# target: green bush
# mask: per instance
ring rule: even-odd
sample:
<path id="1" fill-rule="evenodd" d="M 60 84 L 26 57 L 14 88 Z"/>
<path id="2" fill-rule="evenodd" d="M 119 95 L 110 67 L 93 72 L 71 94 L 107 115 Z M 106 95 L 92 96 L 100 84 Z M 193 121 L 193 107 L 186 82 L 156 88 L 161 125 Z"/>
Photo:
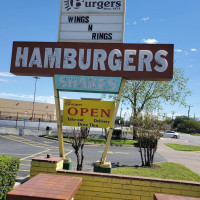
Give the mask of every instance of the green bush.
<path id="1" fill-rule="evenodd" d="M 20 160 L 19 158 L 15 158 L 8 156 L 0 155 L 0 199 L 2 200 L 6 200 L 6 197 L 7 193 L 13 189 L 17 175 L 17 172 L 19 168 Z"/>
<path id="2" fill-rule="evenodd" d="M 112 135 L 114 140 L 115 139 L 121 139 L 122 135 L 122 131 L 118 129 L 114 129 Z"/>

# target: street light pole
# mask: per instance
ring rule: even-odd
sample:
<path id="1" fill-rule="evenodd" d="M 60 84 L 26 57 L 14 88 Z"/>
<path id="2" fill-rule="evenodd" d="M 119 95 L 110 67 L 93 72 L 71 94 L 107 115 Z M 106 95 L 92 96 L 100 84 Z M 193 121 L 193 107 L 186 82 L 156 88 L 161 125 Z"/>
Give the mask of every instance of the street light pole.
<path id="1" fill-rule="evenodd" d="M 35 78 L 35 83 L 34 96 L 33 104 L 32 113 L 32 120 L 33 122 L 34 109 L 35 100 L 36 90 L 37 79 L 39 79 L 39 77 L 36 76 L 32 78 Z"/>

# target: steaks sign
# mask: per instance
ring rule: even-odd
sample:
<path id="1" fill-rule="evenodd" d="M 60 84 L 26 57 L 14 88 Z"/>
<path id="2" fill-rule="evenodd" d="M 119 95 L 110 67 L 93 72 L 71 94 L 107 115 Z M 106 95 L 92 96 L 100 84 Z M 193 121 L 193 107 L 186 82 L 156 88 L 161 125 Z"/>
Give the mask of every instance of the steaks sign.
<path id="1" fill-rule="evenodd" d="M 55 74 L 94 76 L 122 77 L 127 79 L 138 80 L 171 80 L 173 77 L 173 64 L 174 44 L 129 44 L 107 43 L 95 43 L 51 42 L 13 42 L 12 58 L 11 63 L 11 68 L 10 72 L 17 75 L 34 76 L 32 75 L 43 76 L 47 76 L 51 77 Z"/>

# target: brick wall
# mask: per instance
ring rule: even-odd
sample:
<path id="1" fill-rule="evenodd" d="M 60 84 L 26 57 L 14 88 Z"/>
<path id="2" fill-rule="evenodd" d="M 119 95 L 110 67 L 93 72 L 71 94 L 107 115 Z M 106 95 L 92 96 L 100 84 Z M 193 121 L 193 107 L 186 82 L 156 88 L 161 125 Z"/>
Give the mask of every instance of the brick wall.
<path id="1" fill-rule="evenodd" d="M 42 160 L 37 161 L 33 159 L 31 167 L 31 177 L 41 172 L 44 173 L 50 173 L 69 176 L 82 177 L 83 181 L 81 186 L 75 196 L 75 200 L 127 200 L 153 200 L 153 193 L 162 193 L 169 194 L 186 196 L 195 197 L 200 197 L 200 183 L 195 182 L 181 181 L 168 180 L 152 178 L 138 177 L 107 174 L 87 172 L 79 172 L 75 171 L 63 170 L 62 167 L 63 161 L 59 160 L 55 163 L 47 163 L 47 160 L 44 164 Z"/>
<path id="2" fill-rule="evenodd" d="M 63 159 L 61 158 L 55 157 L 47 158 L 43 156 L 40 156 L 33 159 L 32 159 L 31 163 L 30 174 L 30 178 L 31 178 L 40 173 L 45 173 L 56 174 L 58 170 L 63 168 Z"/>
<path id="3" fill-rule="evenodd" d="M 178 195 L 196 197 L 200 197 L 200 183 L 193 182 L 179 181 L 159 179 L 128 176 L 124 176 L 116 175 L 95 173 L 85 172 L 81 172 L 62 170 L 58 170 L 56 173 L 71 176 L 83 177 L 83 181 L 81 186 L 75 196 L 75 200 L 94 200 L 92 199 L 99 200 L 115 200 L 113 199 L 120 200 L 124 199 L 139 200 L 153 200 L 153 193 L 161 193 Z"/>

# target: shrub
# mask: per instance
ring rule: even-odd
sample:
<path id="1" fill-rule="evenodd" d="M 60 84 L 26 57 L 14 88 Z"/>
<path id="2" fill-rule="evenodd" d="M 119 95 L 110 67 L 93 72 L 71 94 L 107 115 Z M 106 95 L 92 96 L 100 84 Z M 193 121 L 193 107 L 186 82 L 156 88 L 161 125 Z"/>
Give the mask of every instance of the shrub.
<path id="1" fill-rule="evenodd" d="M 121 139 L 122 135 L 122 131 L 118 129 L 114 129 L 112 135 L 114 140 L 115 139 Z"/>
<path id="2" fill-rule="evenodd" d="M 13 189 L 17 175 L 17 172 L 19 168 L 20 160 L 19 158 L 15 158 L 8 156 L 0 155 L 0 199 L 2 200 L 6 200 L 6 197 L 7 193 Z"/>
<path id="3" fill-rule="evenodd" d="M 162 130 L 164 126 L 164 124 L 158 124 L 158 121 L 154 115 L 147 113 L 142 117 L 141 116 L 140 122 L 138 119 L 138 127 L 134 127 L 137 131 L 138 140 L 140 156 L 141 156 L 142 166 L 152 166 L 155 153 L 157 149 L 157 146 L 159 138 L 161 137 L 160 130 Z"/>
<path id="4" fill-rule="evenodd" d="M 80 130 L 75 130 L 75 127 L 74 130 L 72 132 L 72 136 L 70 137 L 69 138 L 73 148 L 74 148 L 77 159 L 77 171 L 82 171 L 83 165 L 84 156 L 83 153 L 83 148 L 88 137 L 89 136 L 90 128 L 81 127 Z"/>

